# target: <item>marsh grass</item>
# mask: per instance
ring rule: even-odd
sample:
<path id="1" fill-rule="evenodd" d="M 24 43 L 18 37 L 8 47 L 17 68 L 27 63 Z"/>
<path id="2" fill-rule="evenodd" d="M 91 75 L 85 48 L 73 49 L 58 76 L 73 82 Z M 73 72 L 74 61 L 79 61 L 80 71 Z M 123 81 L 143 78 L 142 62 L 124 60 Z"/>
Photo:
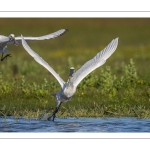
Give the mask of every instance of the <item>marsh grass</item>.
<path id="1" fill-rule="evenodd" d="M 0 18 L 1 34 L 4 35 L 8 35 L 13 32 L 16 36 L 35 36 L 44 35 L 62 28 L 68 28 L 69 32 L 62 36 L 55 39 L 28 43 L 32 49 L 38 53 L 42 58 L 48 62 L 65 81 L 67 81 L 69 73 L 69 68 L 73 66 L 77 70 L 87 61 L 92 58 L 110 42 L 114 38 L 119 37 L 119 43 L 116 51 L 103 66 L 89 74 L 79 85 L 76 92 L 71 101 L 63 104 L 58 112 L 57 117 L 69 117 L 67 116 L 79 117 L 83 116 L 88 117 L 98 117 L 113 116 L 117 117 L 122 116 L 133 116 L 141 118 L 150 118 L 150 80 L 149 76 L 150 72 L 150 51 L 149 53 L 150 47 L 150 32 L 149 28 L 150 20 L 149 18 L 138 19 L 100 18 L 82 18 L 78 19 L 74 18 L 44 18 L 26 18 L 22 19 L 18 18 Z M 51 113 L 55 108 L 56 100 L 50 95 L 60 90 L 59 84 L 53 76 L 44 68 L 33 60 L 26 52 L 21 45 L 17 47 L 13 45 L 7 45 L 12 57 L 0 63 L 0 115 L 4 117 L 11 116 L 18 118 L 21 116 L 27 118 L 41 118 Z"/>
<path id="2" fill-rule="evenodd" d="M 132 58 L 128 64 L 122 64 L 120 70 L 122 72 L 122 76 L 118 76 L 113 74 L 110 66 L 106 66 L 100 70 L 99 76 L 92 73 L 87 76 L 81 83 L 78 88 L 76 93 L 70 102 L 64 103 L 63 104 L 58 113 L 57 116 L 62 117 L 66 117 L 70 116 L 77 117 L 94 117 L 117 116 L 115 117 L 124 116 L 133 116 L 141 118 L 149 118 L 150 110 L 149 106 L 150 100 L 150 92 L 149 83 L 144 82 L 143 80 L 138 77 L 137 70 L 134 62 Z M 45 118 L 54 110 L 55 106 L 55 100 L 53 96 L 49 96 L 59 90 L 59 86 L 56 81 L 44 78 L 42 83 L 30 82 L 23 76 L 19 78 L 11 80 L 13 82 L 5 81 L 4 82 L 2 74 L 0 74 L 0 111 L 0 116 L 15 116 L 15 118 L 19 118 L 21 116 L 25 118 L 35 118 L 40 119 Z"/>

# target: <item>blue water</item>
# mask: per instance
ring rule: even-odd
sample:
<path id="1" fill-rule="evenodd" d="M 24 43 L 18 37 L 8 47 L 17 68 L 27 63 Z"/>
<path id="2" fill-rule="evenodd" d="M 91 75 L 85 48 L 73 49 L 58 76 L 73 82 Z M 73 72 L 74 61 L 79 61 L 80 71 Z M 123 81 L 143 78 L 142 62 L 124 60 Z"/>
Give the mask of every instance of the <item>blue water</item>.
<path id="1" fill-rule="evenodd" d="M 9 117 L 5 119 L 4 118 L 0 118 L 0 132 L 111 132 L 150 132 L 150 119 L 141 119 L 124 117 L 116 118 L 67 118 L 56 118 L 54 122 L 50 121 L 41 120 L 33 119 L 22 119 L 24 118 L 14 119 L 13 117 Z"/>

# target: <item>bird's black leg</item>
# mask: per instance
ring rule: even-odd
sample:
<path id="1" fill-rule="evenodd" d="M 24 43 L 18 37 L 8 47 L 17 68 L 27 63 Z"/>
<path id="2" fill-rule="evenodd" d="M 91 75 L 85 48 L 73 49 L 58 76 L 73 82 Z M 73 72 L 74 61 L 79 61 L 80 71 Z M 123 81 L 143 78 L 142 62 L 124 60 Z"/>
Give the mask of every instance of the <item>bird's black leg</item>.
<path id="1" fill-rule="evenodd" d="M 53 113 L 51 113 L 51 115 L 46 119 L 49 120 L 50 122 L 50 120 L 54 121 L 55 117 L 55 115 L 58 111 L 62 102 L 59 102 L 56 107 Z"/>
<path id="2" fill-rule="evenodd" d="M 1 56 L 1 60 L 2 62 L 4 58 L 3 57 L 3 52 Z"/>
<path id="3" fill-rule="evenodd" d="M 2 61 L 6 58 L 7 60 L 7 57 L 11 57 L 11 54 L 8 54 L 4 56 L 3 57 L 4 53 L 2 53 L 1 60 Z"/>

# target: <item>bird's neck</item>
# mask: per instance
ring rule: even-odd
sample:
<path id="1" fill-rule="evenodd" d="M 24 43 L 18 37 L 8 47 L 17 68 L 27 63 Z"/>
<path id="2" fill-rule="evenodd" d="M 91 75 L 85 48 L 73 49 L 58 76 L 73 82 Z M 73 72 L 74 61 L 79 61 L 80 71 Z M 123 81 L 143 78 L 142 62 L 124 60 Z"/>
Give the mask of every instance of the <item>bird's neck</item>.
<path id="1" fill-rule="evenodd" d="M 71 85 L 72 83 L 72 78 L 69 78 L 67 82 L 68 85 Z"/>

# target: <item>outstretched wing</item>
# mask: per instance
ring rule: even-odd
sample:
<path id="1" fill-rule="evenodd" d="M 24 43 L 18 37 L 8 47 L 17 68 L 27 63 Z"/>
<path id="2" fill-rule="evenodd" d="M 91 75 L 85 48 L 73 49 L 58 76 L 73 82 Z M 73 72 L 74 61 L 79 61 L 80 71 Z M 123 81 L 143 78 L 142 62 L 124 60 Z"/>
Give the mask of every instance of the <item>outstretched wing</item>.
<path id="1" fill-rule="evenodd" d="M 61 86 L 62 89 L 64 84 L 65 83 L 61 77 L 53 70 L 54 69 L 50 67 L 48 63 L 43 60 L 42 57 L 41 57 L 31 49 L 27 43 L 24 39 L 22 35 L 21 34 L 22 40 L 22 44 L 25 49 L 35 60 L 36 61 L 47 69 L 57 80 Z"/>
<path id="2" fill-rule="evenodd" d="M 46 35 L 38 37 L 24 37 L 24 38 L 27 42 L 30 41 L 39 40 L 43 40 L 55 38 L 60 36 L 64 34 L 69 30 L 67 29 L 63 29 L 59 30 L 53 33 Z M 16 43 L 19 44 L 21 43 L 22 38 L 20 37 L 15 37 Z M 14 40 L 13 42 L 9 42 L 8 44 L 14 44 Z"/>
<path id="3" fill-rule="evenodd" d="M 97 55 L 92 59 L 85 63 L 78 71 L 73 74 L 73 78 L 72 79 L 74 86 L 78 87 L 76 86 L 90 73 L 97 68 L 103 65 L 106 61 L 113 53 L 116 49 L 118 44 L 118 38 L 115 39 L 113 39 L 101 52 L 97 53 Z"/>

